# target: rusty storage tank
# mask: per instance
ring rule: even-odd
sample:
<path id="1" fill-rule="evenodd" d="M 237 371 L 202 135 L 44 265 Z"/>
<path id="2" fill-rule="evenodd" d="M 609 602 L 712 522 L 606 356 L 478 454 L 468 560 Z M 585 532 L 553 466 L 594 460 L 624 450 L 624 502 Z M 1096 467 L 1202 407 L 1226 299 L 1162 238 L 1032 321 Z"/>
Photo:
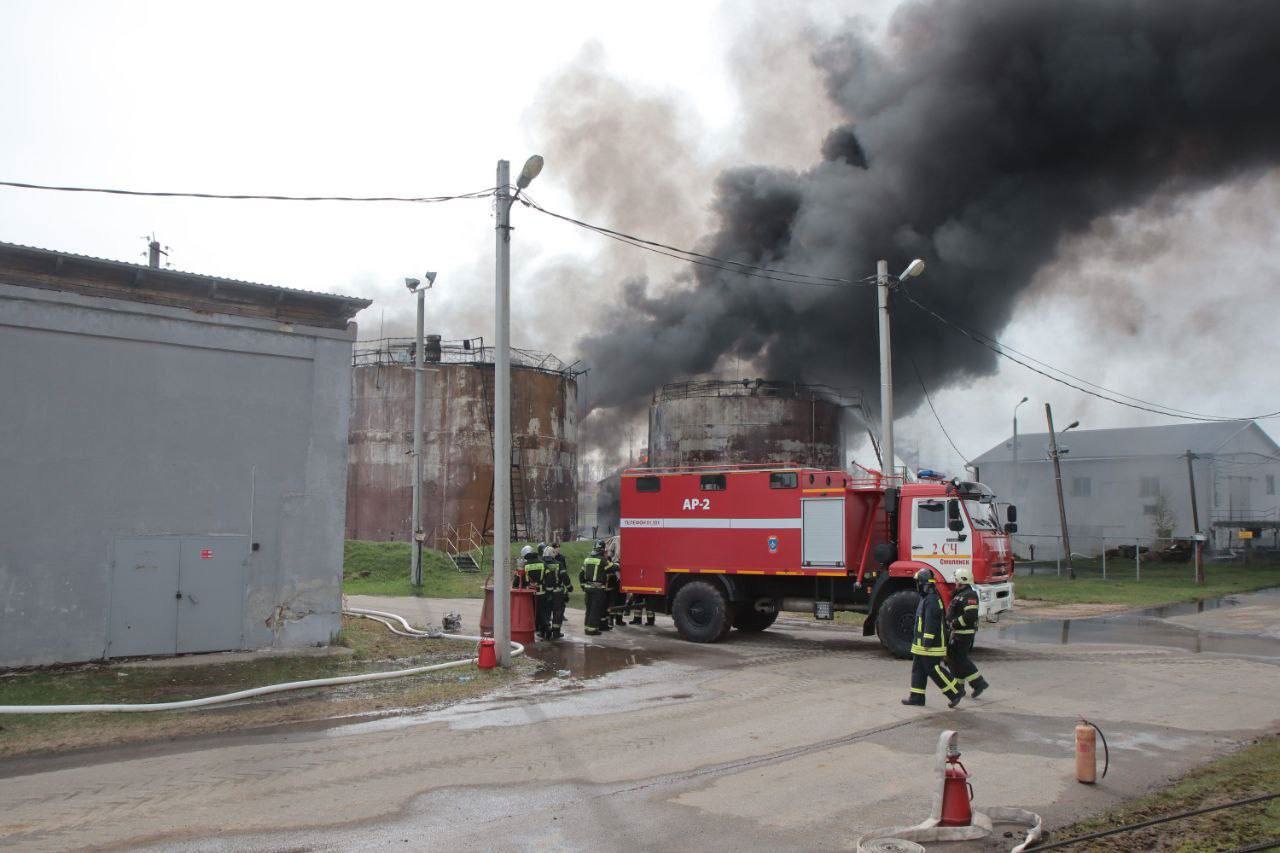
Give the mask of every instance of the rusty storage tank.
<path id="1" fill-rule="evenodd" d="M 853 403 L 826 386 L 752 379 L 748 380 L 706 380 L 667 384 L 654 394 L 649 419 L 649 460 L 653 467 L 692 466 L 770 462 L 792 462 L 809 466 L 838 469 L 843 468 L 843 411 Z"/>
<path id="2" fill-rule="evenodd" d="M 494 352 L 479 338 L 447 343 L 428 335 L 424 349 L 426 363 L 422 468 L 424 529 L 428 545 L 444 548 L 448 538 L 475 531 L 481 538 L 492 539 L 493 422 Z M 389 339 L 356 344 L 352 374 L 352 416 L 350 420 L 346 536 L 351 539 L 408 541 L 412 532 L 413 424 L 413 339 Z M 512 348 L 512 533 L 517 539 L 568 538 L 575 532 L 577 509 L 577 377 L 583 371 L 548 354 Z"/>

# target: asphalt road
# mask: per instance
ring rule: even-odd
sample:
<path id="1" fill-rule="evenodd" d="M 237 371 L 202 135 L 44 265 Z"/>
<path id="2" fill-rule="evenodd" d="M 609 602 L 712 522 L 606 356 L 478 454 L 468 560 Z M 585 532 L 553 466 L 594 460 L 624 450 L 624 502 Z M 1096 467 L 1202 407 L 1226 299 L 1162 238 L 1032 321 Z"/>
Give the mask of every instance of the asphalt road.
<path id="1" fill-rule="evenodd" d="M 1052 826 L 1140 793 L 1280 723 L 1280 656 L 1206 654 L 1173 647 L 1143 647 L 1130 630 L 1123 645 L 1014 641 L 980 633 L 978 662 L 994 686 L 985 696 L 950 712 L 935 692 L 924 709 L 904 709 L 909 664 L 886 657 L 873 637 L 789 619 L 763 635 L 736 635 L 714 647 L 679 642 L 668 618 L 653 628 L 625 627 L 587 645 L 580 637 L 534 652 L 545 664 L 537 679 L 495 696 L 436 711 L 341 724 L 0 763 L 0 844 L 32 849 L 139 847 L 210 850 L 344 849 L 391 846 L 438 849 L 725 850 L 844 849 L 871 828 L 917 822 L 930 808 L 932 751 L 943 728 L 959 730 L 964 763 L 973 775 L 975 806 L 1008 805 L 1039 811 Z M 1280 621 L 1280 596 L 1264 594 L 1237 607 L 1175 617 L 1180 630 L 1197 631 L 1197 616 L 1214 632 L 1249 631 Z M 1111 746 L 1111 772 L 1097 787 L 1073 781 L 1073 727 L 1081 714 L 1103 727 Z M 422 603 L 379 601 L 404 612 Z"/>

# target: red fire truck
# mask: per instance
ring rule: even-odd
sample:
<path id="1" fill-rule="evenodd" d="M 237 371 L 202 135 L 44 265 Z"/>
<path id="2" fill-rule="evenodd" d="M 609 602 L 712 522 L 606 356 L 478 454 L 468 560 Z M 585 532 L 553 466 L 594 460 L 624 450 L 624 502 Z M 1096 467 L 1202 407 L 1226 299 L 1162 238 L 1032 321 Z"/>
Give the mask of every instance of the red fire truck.
<path id="1" fill-rule="evenodd" d="M 1016 531 L 1016 508 L 1008 506 L 1004 524 L 998 517 L 993 493 L 982 484 L 955 480 L 899 484 L 874 471 L 850 472 L 799 467 L 758 465 L 705 468 L 628 469 L 621 476 L 620 562 L 622 591 L 646 596 L 652 609 L 672 615 L 681 637 L 696 642 L 717 642 L 735 627 L 744 632 L 760 632 L 772 625 L 780 611 L 810 612 L 818 619 L 832 619 L 836 611 L 866 612 L 863 635 L 877 634 L 883 646 L 898 657 L 908 656 L 917 597 L 912 579 L 922 567 L 936 574 L 944 599 L 949 599 L 956 567 L 971 566 L 983 617 L 992 622 L 1012 607 L 1014 562 L 1008 534 Z"/>

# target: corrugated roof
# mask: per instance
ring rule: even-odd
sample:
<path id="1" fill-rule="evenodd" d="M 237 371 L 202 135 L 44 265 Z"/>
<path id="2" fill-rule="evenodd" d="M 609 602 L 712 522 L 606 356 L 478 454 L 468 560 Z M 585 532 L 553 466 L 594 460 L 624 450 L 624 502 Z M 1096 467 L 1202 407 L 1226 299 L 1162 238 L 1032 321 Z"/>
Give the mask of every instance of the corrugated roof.
<path id="1" fill-rule="evenodd" d="M 1222 452 L 1224 446 L 1240 433 L 1248 431 L 1262 439 L 1271 449 L 1271 453 L 1280 453 L 1280 447 L 1252 420 L 1193 423 L 1145 427 L 1089 430 L 1075 429 L 1059 436 L 1059 444 L 1070 449 L 1070 459 L 1181 455 L 1188 451 L 1199 454 Z M 1047 457 L 1049 443 L 1048 432 L 1018 434 L 1019 459 L 1028 460 Z M 994 462 L 1013 461 L 1013 441 L 1011 437 L 972 460 L 972 464 L 979 466 Z"/>
<path id="2" fill-rule="evenodd" d="M 372 300 L 326 292 L 284 287 L 282 286 L 179 270 L 169 267 L 153 268 L 147 265 L 127 262 L 36 246 L 0 241 L 0 250 L 20 250 L 45 255 L 51 257 L 61 257 L 105 265 L 119 269 L 142 270 L 152 273 L 184 277 L 209 283 L 224 283 L 265 289 L 276 292 L 280 292 L 352 302 L 361 302 L 365 306 L 372 304 Z"/>
<path id="3" fill-rule="evenodd" d="M 344 329 L 357 312 L 371 304 L 371 300 L 350 296 L 311 291 L 124 262 L 20 244 L 0 242 L 0 272 L 4 273 L 6 282 L 36 288 L 74 292 L 90 296 L 121 299 L 223 314 L 259 317 L 311 326 Z"/>

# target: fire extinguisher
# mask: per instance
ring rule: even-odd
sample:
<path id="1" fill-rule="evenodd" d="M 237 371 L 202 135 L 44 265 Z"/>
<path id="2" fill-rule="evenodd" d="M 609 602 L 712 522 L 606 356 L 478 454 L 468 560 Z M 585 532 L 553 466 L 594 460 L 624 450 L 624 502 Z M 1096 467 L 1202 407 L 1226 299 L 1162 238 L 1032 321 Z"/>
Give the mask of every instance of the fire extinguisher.
<path id="1" fill-rule="evenodd" d="M 947 752 L 940 826 L 969 826 L 972 822 L 972 812 L 971 803 L 973 796 L 973 788 L 967 770 L 960 761 L 960 753 L 954 738 L 949 743 Z"/>
<path id="2" fill-rule="evenodd" d="M 1106 775 L 1109 768 L 1109 750 L 1105 737 L 1100 728 L 1081 716 L 1079 724 L 1075 728 L 1075 744 L 1077 781 L 1086 784 L 1093 784 L 1097 781 L 1096 756 L 1096 735 L 1102 738 L 1104 749 L 1104 766 L 1102 777 Z"/>

